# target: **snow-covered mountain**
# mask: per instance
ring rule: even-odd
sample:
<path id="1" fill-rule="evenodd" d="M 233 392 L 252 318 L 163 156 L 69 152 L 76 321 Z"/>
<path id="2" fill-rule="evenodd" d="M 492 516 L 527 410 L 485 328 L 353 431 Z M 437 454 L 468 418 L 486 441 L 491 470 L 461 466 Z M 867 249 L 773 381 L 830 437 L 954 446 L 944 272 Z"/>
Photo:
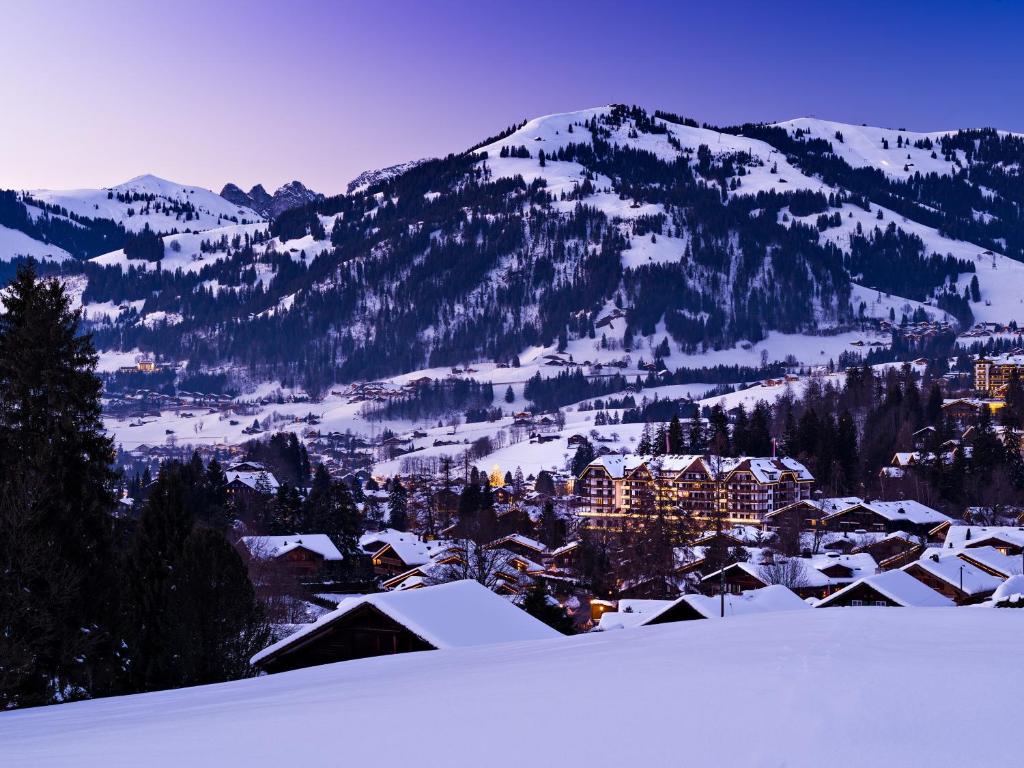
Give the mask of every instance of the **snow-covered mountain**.
<path id="1" fill-rule="evenodd" d="M 400 175 L 427 161 L 427 158 L 405 162 L 382 168 L 363 171 L 348 183 L 346 187 L 346 193 L 351 194 Z"/>
<path id="2" fill-rule="evenodd" d="M 41 261 L 62 261 L 92 257 L 123 245 L 129 233 L 138 233 L 148 229 L 157 234 L 194 233 L 228 225 L 260 222 L 264 218 L 251 208 L 228 201 L 210 190 L 169 181 L 152 175 L 143 175 L 109 188 L 65 190 L 0 191 L 0 262 L 29 256 Z"/>
<path id="3" fill-rule="evenodd" d="M 322 194 L 312 191 L 296 179 L 281 186 L 271 196 L 262 185 L 256 184 L 247 193 L 233 183 L 226 184 L 219 194 L 231 203 L 252 209 L 265 218 L 273 219 L 285 211 L 323 198 Z"/>
<path id="4" fill-rule="evenodd" d="M 122 225 L 129 231 L 140 231 L 146 226 L 156 232 L 187 231 L 201 231 L 231 223 L 249 223 L 261 220 L 261 216 L 252 209 L 228 201 L 210 190 L 169 181 L 152 175 L 143 175 L 109 188 L 54 191 L 48 190 L 35 190 L 27 193 L 31 199 L 62 208 L 80 217 L 96 219 L 106 219 Z"/>
<path id="5" fill-rule="evenodd" d="M 95 330 L 100 344 L 154 350 L 164 344 L 200 363 L 231 365 L 244 359 L 259 376 L 334 382 L 491 360 L 532 359 L 560 352 L 602 365 L 629 356 L 672 368 L 719 364 L 734 349 L 763 351 L 762 358 L 821 362 L 827 335 L 885 331 L 883 348 L 891 342 L 884 324 L 929 319 L 963 330 L 975 321 L 1024 322 L 1024 186 L 1020 178 L 1024 139 L 992 130 L 918 133 L 809 119 L 716 128 L 669 113 L 610 106 L 530 119 L 466 152 L 362 174 L 344 195 L 310 199 L 261 224 L 258 213 L 269 203 L 264 189 L 224 188 L 229 199 L 156 180 L 90 195 L 63 194 L 75 226 L 90 208 L 111 226 L 169 232 L 168 208 L 158 208 L 157 199 L 195 203 L 190 233 L 181 219 L 151 262 L 116 245 L 88 264 L 83 300 L 87 307 L 130 306 L 138 310 L 108 318 Z M 182 268 L 184 277 L 154 292 L 151 280 L 124 281 L 123 270 L 155 269 L 158 256 L 163 270 Z M 0 217 L 0 224 L 80 255 L 53 236 L 48 241 Z M 849 353 L 865 354 L 873 340 L 863 336 Z M 312 193 L 294 186 L 296 200 Z M 62 216 L 52 202 L 47 217 Z"/>

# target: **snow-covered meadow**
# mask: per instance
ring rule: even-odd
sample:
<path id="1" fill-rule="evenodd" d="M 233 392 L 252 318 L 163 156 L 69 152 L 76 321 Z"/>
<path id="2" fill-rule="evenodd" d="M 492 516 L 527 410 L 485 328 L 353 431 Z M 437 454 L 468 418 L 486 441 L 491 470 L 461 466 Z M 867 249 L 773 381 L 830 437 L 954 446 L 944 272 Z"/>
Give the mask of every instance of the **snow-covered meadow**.
<path id="1" fill-rule="evenodd" d="M 18 711 L 0 714 L 0 764 L 10 768 L 181 766 L 369 765 L 385 760 L 390 765 L 520 767 L 524 764 L 605 767 L 704 765 L 809 768 L 875 765 L 945 767 L 1018 765 L 1019 692 L 1024 685 L 1024 668 L 1017 660 L 1024 631 L 1024 611 L 1000 609 L 831 608 L 695 621 L 564 638 L 366 659 L 224 684 Z"/>

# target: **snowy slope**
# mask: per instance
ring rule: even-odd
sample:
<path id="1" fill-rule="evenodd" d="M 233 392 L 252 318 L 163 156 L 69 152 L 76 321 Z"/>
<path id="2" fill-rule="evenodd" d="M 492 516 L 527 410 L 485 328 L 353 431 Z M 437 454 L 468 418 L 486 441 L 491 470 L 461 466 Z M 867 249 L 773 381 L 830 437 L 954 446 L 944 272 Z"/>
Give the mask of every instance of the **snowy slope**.
<path id="1" fill-rule="evenodd" d="M 1024 615 L 1020 610 L 835 608 L 733 617 L 723 621 L 695 621 L 575 637 L 367 659 L 219 685 L 41 708 L 0 714 L 0 764 L 12 768 L 148 766 L 154 768 L 193 766 L 372 765 L 386 752 L 388 765 L 512 767 L 552 765 L 595 768 L 630 766 L 893 766 L 1016 766 L 1020 751 L 1009 736 L 1019 730 L 1018 692 L 1024 684 L 1024 667 L 1017 662 Z M 979 727 L 971 738 L 950 733 L 947 721 L 958 716 Z M 723 719 L 740 707 L 743 717 Z M 920 714 L 925 701 L 934 716 Z"/>
<path id="2" fill-rule="evenodd" d="M 919 171 L 922 175 L 932 172 L 944 175 L 952 174 L 958 168 L 954 162 L 947 162 L 936 148 L 936 158 L 931 158 L 932 150 L 914 147 L 913 143 L 928 140 L 937 145 L 942 136 L 956 131 L 944 131 L 924 133 L 868 126 L 861 126 L 813 118 L 799 118 L 775 124 L 793 135 L 800 131 L 806 138 L 822 139 L 830 142 L 836 155 L 853 167 L 871 167 L 881 170 L 892 178 L 904 179 Z M 842 142 L 836 138 L 837 131 L 843 135 Z M 899 138 L 903 141 L 904 147 L 896 146 Z M 888 149 L 884 147 L 883 140 L 888 142 Z"/>
<path id="3" fill-rule="evenodd" d="M 39 241 L 20 231 L 8 228 L 0 225 L 0 261 L 8 261 L 20 257 L 32 257 L 41 261 L 64 261 L 72 258 L 68 252 L 56 246 Z"/>
<path id="4" fill-rule="evenodd" d="M 109 219 L 122 224 L 131 231 L 139 231 L 147 224 L 156 232 L 166 233 L 175 230 L 196 232 L 230 224 L 234 218 L 238 223 L 257 222 L 262 220 L 259 214 L 250 209 L 233 204 L 211 190 L 181 184 L 150 175 L 143 175 L 109 188 L 53 191 L 49 190 L 35 190 L 28 193 L 32 198 L 66 208 L 70 212 L 84 217 Z M 155 210 L 157 204 L 187 203 L 196 209 L 196 216 L 189 221 L 181 214 Z M 140 213 L 147 204 L 142 201 L 121 202 L 117 198 L 117 194 L 155 196 L 150 213 Z M 39 209 L 30 206 L 28 211 L 38 213 Z"/>

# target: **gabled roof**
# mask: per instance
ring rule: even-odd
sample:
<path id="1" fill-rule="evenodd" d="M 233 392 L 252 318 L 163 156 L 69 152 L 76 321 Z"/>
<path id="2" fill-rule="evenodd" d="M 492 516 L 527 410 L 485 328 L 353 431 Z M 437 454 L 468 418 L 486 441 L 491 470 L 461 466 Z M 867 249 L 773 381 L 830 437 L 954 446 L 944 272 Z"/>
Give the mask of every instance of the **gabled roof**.
<path id="1" fill-rule="evenodd" d="M 909 572 L 920 569 L 958 589 L 962 589 L 964 594 L 970 596 L 990 593 L 995 590 L 1004 579 L 996 577 L 976 567 L 954 555 L 943 555 L 943 550 L 934 548 L 926 550 L 920 559 L 903 566 L 902 570 Z"/>
<path id="2" fill-rule="evenodd" d="M 984 546 L 984 542 L 988 540 L 1000 540 L 1009 543 L 1024 546 L 1024 526 L 987 526 L 965 525 L 953 525 L 948 528 L 942 548 L 959 548 L 968 547 L 973 548 Z"/>
<path id="3" fill-rule="evenodd" d="M 864 502 L 861 497 L 833 497 L 818 499 L 803 499 L 784 506 L 765 514 L 765 518 L 777 516 L 785 513 L 789 510 L 802 506 L 810 507 L 819 510 L 823 515 L 827 515 L 848 509 Z"/>
<path id="4" fill-rule="evenodd" d="M 544 544 L 521 534 L 511 534 L 496 540 L 486 545 L 489 548 L 494 548 L 513 543 L 534 551 L 539 554 L 547 554 L 547 548 Z"/>
<path id="5" fill-rule="evenodd" d="M 438 650 L 500 643 L 556 638 L 560 634 L 511 603 L 474 581 L 464 580 L 412 590 L 382 593 L 345 600 L 333 611 L 253 656 L 250 663 L 256 664 L 305 644 L 358 608 L 369 604 Z"/>
<path id="6" fill-rule="evenodd" d="M 271 492 L 276 492 L 279 486 L 277 479 L 273 474 L 267 471 L 244 471 L 228 470 L 225 474 L 227 483 L 230 484 L 237 481 L 250 488 L 256 490 L 261 480 L 265 480 Z"/>
<path id="7" fill-rule="evenodd" d="M 276 558 L 296 549 L 303 548 L 321 555 L 327 561 L 342 561 L 343 555 L 334 543 L 326 534 L 293 534 L 281 536 L 244 536 L 240 540 L 252 556 Z"/>
<path id="8" fill-rule="evenodd" d="M 991 546 L 979 546 L 958 550 L 941 549 L 943 555 L 954 551 L 957 557 L 976 566 L 983 570 L 1005 578 L 1022 573 L 1022 566 L 1021 557 L 1017 555 L 1006 555 Z"/>
<path id="9" fill-rule="evenodd" d="M 842 515 L 852 509 L 858 507 L 868 510 L 889 521 L 905 521 L 917 525 L 933 525 L 952 520 L 948 516 L 915 500 L 907 499 L 895 501 L 881 501 L 863 502 L 827 515 L 826 520 Z"/>
<path id="10" fill-rule="evenodd" d="M 669 454 L 656 456 L 608 454 L 597 458 L 589 464 L 587 468 L 603 468 L 612 478 L 620 479 L 645 466 L 652 471 L 662 474 L 677 474 L 694 467 L 710 477 L 720 470 L 725 476 L 737 471 L 750 471 L 760 483 L 776 482 L 785 474 L 791 474 L 800 481 L 813 481 L 813 476 L 802 463 L 789 457 L 721 457 L 696 454 Z"/>
<path id="11" fill-rule="evenodd" d="M 401 561 L 409 566 L 416 566 L 426 564 L 433 558 L 452 547 L 452 541 L 442 540 L 424 541 L 417 535 L 405 532 L 402 536 L 387 537 L 385 545 L 372 554 L 376 557 L 390 547 Z"/>
<path id="12" fill-rule="evenodd" d="M 725 594 L 725 617 L 775 611 L 808 609 L 809 605 L 787 587 L 780 585 L 771 585 L 758 589 L 744 591 L 737 595 Z M 642 620 L 641 626 L 656 624 L 670 616 L 673 608 L 685 603 L 705 618 L 721 618 L 721 596 L 709 596 L 693 594 L 686 594 Z"/>
<path id="13" fill-rule="evenodd" d="M 865 584 L 880 594 L 902 607 L 946 607 L 954 605 L 953 601 L 930 588 L 917 579 L 902 570 L 892 570 L 860 579 L 841 589 L 817 603 L 815 607 L 819 608 L 831 606 L 848 593 Z"/>

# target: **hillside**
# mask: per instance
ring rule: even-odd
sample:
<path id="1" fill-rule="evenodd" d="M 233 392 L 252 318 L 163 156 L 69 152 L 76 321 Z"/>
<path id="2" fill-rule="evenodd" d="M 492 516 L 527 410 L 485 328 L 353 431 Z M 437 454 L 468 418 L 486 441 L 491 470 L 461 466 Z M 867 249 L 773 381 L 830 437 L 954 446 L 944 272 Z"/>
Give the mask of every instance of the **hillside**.
<path id="1" fill-rule="evenodd" d="M 263 219 L 257 212 L 229 201 L 209 190 L 177 183 L 147 174 L 109 188 L 66 190 L 0 191 L 0 262 L 30 256 L 40 261 L 64 261 L 69 257 L 80 259 L 88 258 L 122 247 L 130 234 L 148 229 L 157 234 L 198 232 L 227 225 L 259 222 Z"/>
<path id="2" fill-rule="evenodd" d="M 393 764 L 518 766 L 533 762 L 571 766 L 674 765 L 861 766 L 866 764 L 919 766 L 1016 765 L 1016 749 L 1002 734 L 1016 732 L 1015 692 L 1024 684 L 1024 671 L 1013 661 L 1024 625 L 1022 611 L 858 608 L 784 612 L 616 631 L 555 640 L 366 659 L 231 683 L 0 714 L 0 761 L 6 766 L 154 766 L 233 764 L 252 766 L 334 762 L 343 744 L 346 764 L 377 762 L 383 747 Z M 936 737 L 935 723 L 964 710 L 984 729 L 975 737 Z M 508 745 L 509 739 L 529 733 L 529 754 Z"/>
<path id="3" fill-rule="evenodd" d="M 781 124 L 711 127 L 674 114 L 613 106 L 534 118 L 447 158 L 417 161 L 360 176 L 347 194 L 310 200 L 260 225 L 258 214 L 211 193 L 144 177 L 101 194 L 47 193 L 79 218 L 91 208 L 108 226 L 161 233 L 163 244 L 118 243 L 82 267 L 88 282 L 82 297 L 87 308 L 132 306 L 131 313 L 102 312 L 95 339 L 108 351 L 141 349 L 209 366 L 246 366 L 255 379 L 301 385 L 315 394 L 341 382 L 564 351 L 576 360 L 606 363 L 628 356 L 671 369 L 754 349 L 763 362 L 822 363 L 823 338 L 882 330 L 880 348 L 891 346 L 886 323 L 932 319 L 963 331 L 976 321 L 1024 322 L 1024 187 L 1019 178 L 1024 139 L 989 129 L 926 134 L 801 118 Z M 931 348 L 902 344 L 890 354 L 876 350 L 874 360 L 930 354 Z M 117 197 L 156 195 L 144 210 Z M 191 221 L 179 220 L 183 209 L 159 200 L 193 204 Z"/>

